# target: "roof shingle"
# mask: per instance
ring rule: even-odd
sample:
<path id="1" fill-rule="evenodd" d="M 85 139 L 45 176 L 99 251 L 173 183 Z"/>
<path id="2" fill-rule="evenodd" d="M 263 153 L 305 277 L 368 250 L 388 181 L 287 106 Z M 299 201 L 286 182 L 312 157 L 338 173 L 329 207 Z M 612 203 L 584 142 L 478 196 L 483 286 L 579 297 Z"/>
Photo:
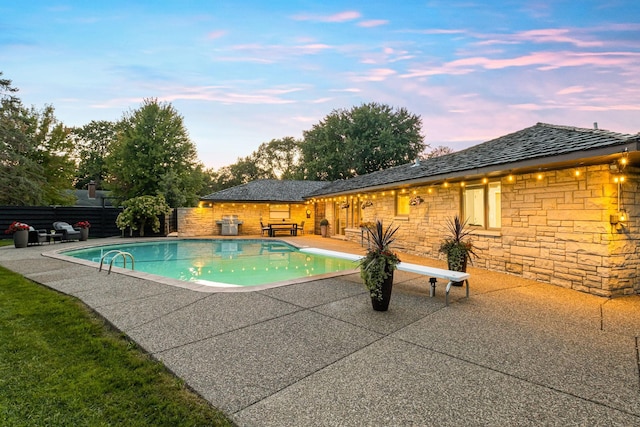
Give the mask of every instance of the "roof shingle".
<path id="1" fill-rule="evenodd" d="M 317 196 L 354 191 L 406 181 L 429 178 L 449 174 L 458 173 L 481 168 L 506 166 L 510 164 L 528 160 L 539 159 L 544 164 L 543 159 L 570 153 L 627 144 L 637 136 L 612 132 L 606 130 L 579 128 L 539 123 L 531 127 L 480 144 L 461 151 L 421 161 L 417 164 L 411 163 L 344 180 L 335 181 L 311 194 L 311 196 Z"/>
<path id="2" fill-rule="evenodd" d="M 201 200 L 218 201 L 222 201 L 226 202 L 235 201 L 274 202 L 304 202 L 305 197 L 310 194 L 318 191 L 324 186 L 329 184 L 328 182 L 283 180 L 268 179 L 264 180 L 257 180 L 241 185 L 222 190 L 208 195 L 201 198 Z"/>

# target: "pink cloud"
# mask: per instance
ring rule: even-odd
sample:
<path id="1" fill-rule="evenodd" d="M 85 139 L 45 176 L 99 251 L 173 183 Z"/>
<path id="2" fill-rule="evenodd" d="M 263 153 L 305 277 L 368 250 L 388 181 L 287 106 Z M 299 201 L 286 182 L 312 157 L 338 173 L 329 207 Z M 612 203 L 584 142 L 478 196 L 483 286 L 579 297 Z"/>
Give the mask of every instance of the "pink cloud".
<path id="1" fill-rule="evenodd" d="M 582 86 L 571 86 L 566 88 L 565 88 L 556 92 L 557 95 L 567 95 L 572 94 L 585 92 L 587 90 Z"/>
<path id="2" fill-rule="evenodd" d="M 227 32 L 223 30 L 217 30 L 215 31 L 209 32 L 207 35 L 207 39 L 211 40 L 220 38 L 227 34 Z"/>
<path id="3" fill-rule="evenodd" d="M 376 27 L 388 24 L 389 20 L 365 20 L 367 21 L 362 21 L 357 24 L 358 26 L 367 28 Z"/>
<path id="4" fill-rule="evenodd" d="M 310 15 L 306 14 L 296 15 L 292 18 L 295 20 L 304 21 L 331 22 L 336 23 L 346 22 L 358 19 L 362 16 L 358 11 L 345 11 L 330 15 Z"/>
<path id="5" fill-rule="evenodd" d="M 581 53 L 564 51 L 556 52 L 536 52 L 518 57 L 501 59 L 493 59 L 485 57 L 471 57 L 448 62 L 442 66 L 419 69 L 410 69 L 408 73 L 400 76 L 404 78 L 421 77 L 444 74 L 458 75 L 472 73 L 476 68 L 493 69 L 502 69 L 512 67 L 519 67 L 534 66 L 543 71 L 547 71 L 565 67 L 591 66 L 596 67 L 636 67 L 640 61 L 640 53 L 630 52 L 585 52 Z"/>
<path id="6" fill-rule="evenodd" d="M 374 69 L 364 75 L 354 77 L 353 80 L 358 82 L 362 81 L 366 81 L 371 82 L 376 81 L 376 82 L 385 80 L 389 77 L 393 75 L 397 74 L 396 70 L 385 68 L 380 68 L 378 69 Z"/>
<path id="7" fill-rule="evenodd" d="M 605 44 L 600 41 L 595 41 L 583 40 L 571 35 L 570 29 L 537 29 L 510 34 L 490 35 L 490 38 L 476 44 L 480 45 L 511 44 L 518 44 L 526 42 L 539 43 L 566 43 L 574 45 L 578 47 L 599 47 Z M 486 37 L 481 35 L 476 35 L 479 37 Z"/>

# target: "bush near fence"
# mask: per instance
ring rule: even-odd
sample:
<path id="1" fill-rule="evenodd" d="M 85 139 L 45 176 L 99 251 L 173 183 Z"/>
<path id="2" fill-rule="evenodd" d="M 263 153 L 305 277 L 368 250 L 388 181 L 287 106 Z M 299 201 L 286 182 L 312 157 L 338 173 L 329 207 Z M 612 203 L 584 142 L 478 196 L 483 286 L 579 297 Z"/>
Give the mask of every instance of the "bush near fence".
<path id="1" fill-rule="evenodd" d="M 27 224 L 37 229 L 51 230 L 54 222 L 63 221 L 72 225 L 80 221 L 89 221 L 91 225 L 89 236 L 93 238 L 98 237 L 100 238 L 118 236 L 130 237 L 130 233 L 128 229 L 123 232 L 116 225 L 116 218 L 123 208 L 105 207 L 83 207 L 61 206 L 39 207 L 3 206 L 0 209 L 0 239 L 13 237 L 4 232 L 12 222 L 19 221 Z M 160 218 L 161 228 L 159 232 L 155 233 L 150 229 L 145 227 L 145 237 L 165 236 L 169 233 L 168 219 Z M 139 237 L 139 231 L 135 230 L 132 237 Z"/>

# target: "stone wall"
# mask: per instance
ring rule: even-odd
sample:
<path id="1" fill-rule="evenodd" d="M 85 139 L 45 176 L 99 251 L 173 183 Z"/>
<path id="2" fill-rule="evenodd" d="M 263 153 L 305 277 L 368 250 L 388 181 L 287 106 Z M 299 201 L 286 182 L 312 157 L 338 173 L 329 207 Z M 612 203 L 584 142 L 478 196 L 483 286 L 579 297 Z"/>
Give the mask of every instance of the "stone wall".
<path id="1" fill-rule="evenodd" d="M 178 209 L 178 236 L 183 237 L 191 237 L 214 236 L 221 235 L 221 225 L 216 223 L 225 216 L 236 215 L 242 223 L 239 227 L 239 235 L 252 236 L 261 235 L 261 221 L 265 224 L 281 221 L 283 220 L 270 219 L 270 203 L 229 203 L 221 204 L 215 203 L 209 207 L 183 208 Z M 294 222 L 300 225 L 304 221 L 304 232 L 313 235 L 315 217 L 314 206 L 302 204 L 290 204 L 290 218 L 285 219 L 286 223 Z M 307 209 L 311 211 L 309 219 L 306 213 Z"/>
<path id="2" fill-rule="evenodd" d="M 541 179 L 534 173 L 501 178 L 502 228 L 495 230 L 477 230 L 472 236 L 479 257 L 474 260 L 474 266 L 513 274 L 535 280 L 602 296 L 613 296 L 640 292 L 638 243 L 640 222 L 638 180 L 638 172 L 633 170 L 625 171 L 626 181 L 621 186 L 621 203 L 631 218 L 624 227 L 610 225 L 610 216 L 618 211 L 618 185 L 613 181 L 618 172 L 610 170 L 610 165 L 582 167 L 577 177 L 574 169 L 544 172 Z M 420 195 L 426 202 L 411 208 L 409 217 L 395 217 L 395 195 L 378 193 L 373 206 L 363 212 L 363 221 L 383 220 L 400 226 L 395 244 L 396 250 L 438 259 L 445 259 L 438 249 L 446 230 L 446 221 L 461 211 L 461 183 L 452 183 L 447 186 L 417 187 L 410 189 Z M 351 229 L 345 234 L 349 240 L 361 242 L 360 229 Z"/>

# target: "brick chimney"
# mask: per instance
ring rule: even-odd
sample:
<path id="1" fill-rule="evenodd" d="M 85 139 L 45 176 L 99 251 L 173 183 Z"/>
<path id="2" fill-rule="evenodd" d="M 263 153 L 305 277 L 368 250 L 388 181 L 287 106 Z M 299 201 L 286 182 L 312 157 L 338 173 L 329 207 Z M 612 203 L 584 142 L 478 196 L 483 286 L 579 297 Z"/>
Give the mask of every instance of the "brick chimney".
<path id="1" fill-rule="evenodd" d="M 88 187 L 88 198 L 91 199 L 95 199 L 96 197 L 96 184 L 93 180 L 89 182 Z"/>

